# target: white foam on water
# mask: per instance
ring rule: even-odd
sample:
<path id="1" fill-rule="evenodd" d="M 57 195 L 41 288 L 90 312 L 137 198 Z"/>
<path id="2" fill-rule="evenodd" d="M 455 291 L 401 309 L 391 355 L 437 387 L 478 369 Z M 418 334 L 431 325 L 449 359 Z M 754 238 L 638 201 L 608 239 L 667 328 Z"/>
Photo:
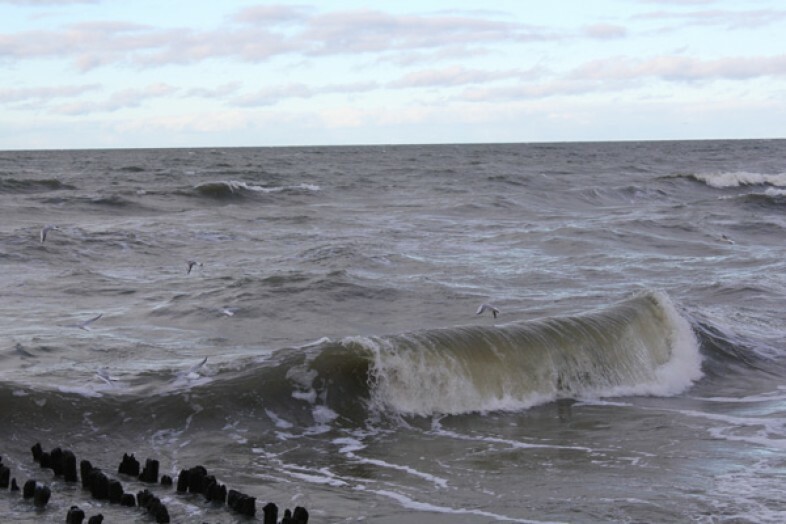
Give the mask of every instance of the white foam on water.
<path id="1" fill-rule="evenodd" d="M 76 394 L 84 397 L 93 398 L 100 398 L 104 396 L 93 388 L 88 387 L 68 386 L 62 385 L 64 386 L 58 386 L 57 390 L 62 393 Z"/>
<path id="2" fill-rule="evenodd" d="M 715 476 L 712 483 L 713 489 L 709 495 L 714 514 L 724 516 L 723 522 L 750 522 L 779 524 L 786 521 L 786 506 L 783 501 L 783 469 L 780 460 L 775 460 L 776 464 L 767 460 L 761 460 L 750 464 L 740 465 L 735 471 Z M 719 521 L 709 518 L 695 520 L 699 522 L 714 523 Z"/>
<path id="3" fill-rule="evenodd" d="M 702 173 L 690 175 L 695 179 L 705 183 L 710 187 L 721 188 L 737 187 L 749 185 L 768 185 L 780 187 L 786 187 L 786 173 L 774 174 L 770 174 L 756 173 L 740 171 L 741 172 Z"/>
<path id="4" fill-rule="evenodd" d="M 343 447 L 339 449 L 339 452 L 344 454 L 353 453 L 361 450 L 366 447 L 362 442 L 356 439 L 348 437 L 333 439 L 332 443 L 338 445 L 342 445 Z"/>
<path id="5" fill-rule="evenodd" d="M 338 414 L 326 406 L 320 405 L 316 405 L 312 410 L 312 415 L 315 421 L 320 425 L 326 425 L 332 422 L 338 418 Z"/>
<path id="6" fill-rule="evenodd" d="M 263 186 L 252 184 L 246 182 L 234 180 L 222 181 L 215 183 L 225 185 L 232 191 L 244 190 L 263 193 L 276 193 L 291 190 L 320 191 L 321 187 L 318 185 L 305 183 L 282 186 Z M 208 184 L 201 184 L 197 187 L 203 186 Z"/>
<path id="7" fill-rule="evenodd" d="M 768 188 L 765 192 L 766 196 L 777 197 L 781 197 L 786 196 L 786 189 L 782 189 Z"/>
<path id="8" fill-rule="evenodd" d="M 416 469 L 409 466 L 396 464 L 382 460 L 363 457 L 356 454 L 356 452 L 360 451 L 366 447 L 362 442 L 356 439 L 347 437 L 342 438 L 334 439 L 331 443 L 342 446 L 338 451 L 352 461 L 359 463 L 371 465 L 382 468 L 395 470 L 403 472 L 411 476 L 417 477 L 432 483 L 439 488 L 448 488 L 448 480 Z"/>
<path id="9" fill-rule="evenodd" d="M 719 423 L 719 425 L 706 429 L 715 439 L 739 442 L 743 442 L 771 449 L 786 450 L 786 419 L 782 416 L 784 411 L 780 408 L 771 412 L 774 418 L 740 416 L 687 410 L 664 410 L 660 409 L 657 411 L 668 411 L 685 416 L 703 419 Z"/>
<path id="10" fill-rule="evenodd" d="M 329 485 L 333 487 L 340 487 L 347 486 L 348 483 L 336 477 L 330 472 L 326 470 L 320 470 L 320 474 L 314 474 L 304 473 L 288 470 L 287 469 L 286 474 L 294 478 L 314 484 L 320 484 Z"/>
<path id="11" fill-rule="evenodd" d="M 266 414 L 274 423 L 277 428 L 282 429 L 289 429 L 293 427 L 293 424 L 284 419 L 270 409 L 265 409 Z"/>
<path id="12" fill-rule="evenodd" d="M 482 442 L 492 444 L 502 444 L 514 449 L 540 449 L 544 448 L 551 449 L 559 449 L 580 451 L 590 453 L 597 452 L 594 449 L 582 446 L 571 446 L 547 444 L 520 442 L 516 440 L 502 438 L 498 437 L 466 435 L 449 430 L 443 428 L 439 420 L 436 417 L 432 422 L 432 434 L 459 440 L 478 442 Z"/>
<path id="13" fill-rule="evenodd" d="M 499 521 L 513 522 L 531 524 L 545 524 L 552 521 L 545 521 L 514 518 L 486 511 L 476 509 L 458 508 L 454 508 L 417 501 L 403 494 L 389 490 L 379 490 L 369 489 L 363 486 L 357 486 L 355 490 L 373 493 L 394 500 L 406 508 L 419 511 L 458 515 L 473 515 L 488 518 Z"/>

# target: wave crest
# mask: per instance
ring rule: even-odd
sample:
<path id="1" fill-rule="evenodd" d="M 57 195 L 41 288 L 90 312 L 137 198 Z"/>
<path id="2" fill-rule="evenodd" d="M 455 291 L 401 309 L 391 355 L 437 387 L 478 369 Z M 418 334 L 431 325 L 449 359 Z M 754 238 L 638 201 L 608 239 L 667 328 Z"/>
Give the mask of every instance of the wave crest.
<path id="1" fill-rule="evenodd" d="M 786 187 L 786 173 L 774 174 L 769 174 L 746 172 L 740 172 L 702 173 L 693 173 L 686 176 L 714 188 L 726 188 L 746 186 L 763 186 Z"/>
<path id="2" fill-rule="evenodd" d="M 31 193 L 75 189 L 74 186 L 64 183 L 57 179 L 28 179 L 0 178 L 0 192 L 17 193 Z"/>
<path id="3" fill-rule="evenodd" d="M 209 182 L 197 185 L 194 189 L 198 195 L 215 199 L 238 199 L 273 193 L 289 192 L 320 191 L 320 186 L 309 184 L 302 184 L 282 186 L 262 186 L 248 183 L 241 181 L 220 181 L 216 182 Z"/>

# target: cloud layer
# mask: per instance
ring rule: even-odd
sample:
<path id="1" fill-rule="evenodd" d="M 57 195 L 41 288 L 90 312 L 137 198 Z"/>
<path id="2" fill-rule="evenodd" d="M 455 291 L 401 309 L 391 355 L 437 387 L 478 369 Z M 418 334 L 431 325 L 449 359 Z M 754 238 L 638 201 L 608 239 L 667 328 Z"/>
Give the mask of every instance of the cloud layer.
<path id="1" fill-rule="evenodd" d="M 194 115 L 235 115 L 213 121 L 249 127 L 255 119 L 243 117 L 243 112 L 273 111 L 294 124 L 360 126 L 370 122 L 408 121 L 426 123 L 437 114 L 441 120 L 501 120 L 512 111 L 549 113 L 539 101 L 559 99 L 563 107 L 586 107 L 601 96 L 643 104 L 652 99 L 671 99 L 683 104 L 701 95 L 731 100 L 742 95 L 746 104 L 770 101 L 783 94 L 786 71 L 786 44 L 753 45 L 756 36 L 786 28 L 786 10 L 770 6 L 746 10 L 720 0 L 643 0 L 626 4 L 627 11 L 609 10 L 567 24 L 560 15 L 548 20 L 519 12 L 490 11 L 477 1 L 474 9 L 432 9 L 411 7 L 409 12 L 379 6 L 331 10 L 324 5 L 262 4 L 227 10 L 211 24 L 187 24 L 171 17 L 131 16 L 106 2 L 83 0 L 0 0 L 0 16 L 4 9 L 24 22 L 0 32 L 0 62 L 9 73 L 9 84 L 0 85 L 1 114 L 19 120 L 34 107 L 39 115 L 58 118 L 120 119 L 133 114 L 134 121 L 196 122 Z M 742 44 L 732 53 L 702 51 L 690 42 L 705 39 L 709 31 L 717 31 L 720 44 L 737 37 Z M 35 69 L 54 71 L 46 81 Z M 80 8 L 90 15 L 73 16 Z"/>

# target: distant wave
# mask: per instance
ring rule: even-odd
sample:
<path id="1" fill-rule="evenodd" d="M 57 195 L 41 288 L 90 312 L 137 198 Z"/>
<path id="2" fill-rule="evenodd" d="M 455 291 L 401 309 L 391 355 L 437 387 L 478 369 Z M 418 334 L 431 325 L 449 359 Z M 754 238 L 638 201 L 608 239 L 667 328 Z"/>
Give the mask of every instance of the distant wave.
<path id="1" fill-rule="evenodd" d="M 746 204 L 757 206 L 763 209 L 769 208 L 774 209 L 782 209 L 783 204 L 786 203 L 786 189 L 782 189 L 768 188 L 765 192 L 761 193 L 748 194 L 737 197 L 741 201 Z"/>
<path id="2" fill-rule="evenodd" d="M 769 188 L 765 191 L 765 195 L 769 197 L 778 198 L 782 198 L 786 197 L 786 189 L 781 189 Z"/>
<path id="3" fill-rule="evenodd" d="M 236 199 L 246 197 L 251 197 L 256 195 L 285 192 L 320 191 L 320 186 L 309 184 L 302 184 L 282 186 L 263 186 L 251 184 L 241 181 L 219 181 L 217 182 L 210 182 L 197 185 L 194 189 L 198 195 L 215 199 Z"/>
<path id="4" fill-rule="evenodd" d="M 711 187 L 718 188 L 726 188 L 746 186 L 767 186 L 782 187 L 786 188 L 786 173 L 772 174 L 754 173 L 741 171 L 739 172 L 701 173 L 693 173 L 681 175 L 704 183 Z"/>
<path id="5" fill-rule="evenodd" d="M 124 166 L 119 168 L 118 171 L 130 173 L 136 173 L 145 172 L 146 168 L 139 166 L 134 165 L 130 165 L 128 166 Z"/>
<path id="6" fill-rule="evenodd" d="M 0 178 L 0 192 L 15 193 L 38 192 L 75 189 L 75 187 L 64 183 L 56 179 L 28 179 Z"/>

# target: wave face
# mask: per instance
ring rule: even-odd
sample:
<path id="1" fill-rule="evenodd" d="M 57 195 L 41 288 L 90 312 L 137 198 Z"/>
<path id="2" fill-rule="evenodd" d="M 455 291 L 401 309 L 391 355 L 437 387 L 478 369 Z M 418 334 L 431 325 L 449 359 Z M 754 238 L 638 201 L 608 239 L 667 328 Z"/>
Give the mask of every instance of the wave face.
<path id="1" fill-rule="evenodd" d="M 680 393 L 702 376 L 698 343 L 687 321 L 680 317 L 668 298 L 663 293 L 645 293 L 603 310 L 576 316 L 549 318 L 491 327 L 479 326 L 457 327 L 384 337 L 351 337 L 327 346 L 310 364 L 316 382 L 333 383 L 338 391 L 324 395 L 331 408 L 342 409 L 341 402 L 330 402 L 335 396 L 344 397 L 348 389 L 356 392 L 362 382 L 368 384 L 366 395 L 372 412 L 402 415 L 458 414 L 502 410 L 519 410 L 560 398 L 571 397 L 602 397 L 626 395 L 672 395 Z"/>
<path id="2" fill-rule="evenodd" d="M 208 182 L 197 185 L 194 189 L 197 195 L 218 200 L 237 199 L 252 198 L 273 193 L 290 192 L 298 192 L 319 191 L 320 187 L 312 184 L 304 184 L 284 186 L 265 186 L 253 184 L 241 181 L 218 181 L 216 182 Z"/>
<path id="3" fill-rule="evenodd" d="M 56 178 L 46 179 L 28 179 L 0 177 L 0 193 L 32 193 L 75 189 L 74 186 L 64 183 Z"/>

